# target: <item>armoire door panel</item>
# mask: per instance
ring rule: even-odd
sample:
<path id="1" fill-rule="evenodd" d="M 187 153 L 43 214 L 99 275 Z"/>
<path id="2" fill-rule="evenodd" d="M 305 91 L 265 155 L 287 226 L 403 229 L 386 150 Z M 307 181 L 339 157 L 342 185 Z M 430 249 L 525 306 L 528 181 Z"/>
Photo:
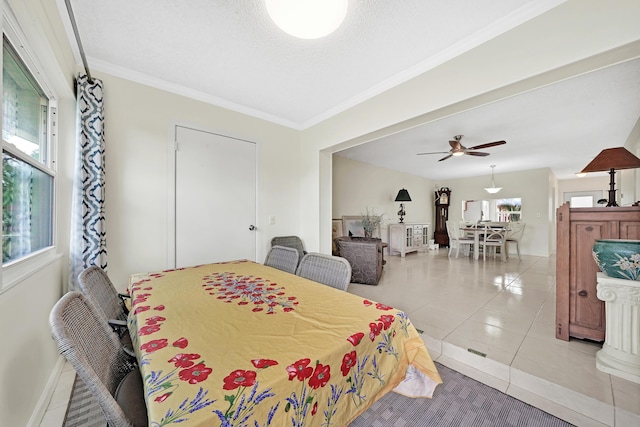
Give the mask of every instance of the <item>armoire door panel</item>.
<path id="1" fill-rule="evenodd" d="M 572 225 L 572 233 L 575 237 L 572 243 L 571 251 L 577 255 L 572 259 L 576 266 L 572 270 L 570 282 L 570 323 L 597 330 L 604 329 L 602 312 L 604 304 L 596 296 L 596 275 L 599 270 L 592 256 L 592 248 L 597 239 L 608 237 L 609 227 L 608 222 L 579 222 Z"/>
<path id="2" fill-rule="evenodd" d="M 640 240 L 640 222 L 636 221 L 632 222 L 624 221 L 620 221 L 620 239 L 636 240 Z"/>

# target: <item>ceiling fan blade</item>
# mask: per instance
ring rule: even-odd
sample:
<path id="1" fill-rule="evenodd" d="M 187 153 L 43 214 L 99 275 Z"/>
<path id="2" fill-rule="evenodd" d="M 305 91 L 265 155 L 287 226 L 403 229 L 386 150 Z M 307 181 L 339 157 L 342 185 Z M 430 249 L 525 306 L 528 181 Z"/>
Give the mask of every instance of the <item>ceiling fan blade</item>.
<path id="1" fill-rule="evenodd" d="M 467 155 L 478 156 L 482 156 L 482 157 L 491 155 L 489 154 L 491 153 L 480 152 L 472 151 L 468 151 L 464 153 Z"/>
<path id="2" fill-rule="evenodd" d="M 417 155 L 422 155 L 439 154 L 449 154 L 449 152 L 426 152 L 424 153 L 417 153 Z"/>
<path id="3" fill-rule="evenodd" d="M 464 150 L 465 148 L 459 141 L 455 140 L 450 140 L 449 143 L 453 150 L 456 151 Z"/>
<path id="4" fill-rule="evenodd" d="M 453 156 L 452 155 L 452 154 L 447 155 L 449 156 L 445 156 L 445 157 L 438 160 L 439 162 L 442 161 L 443 161 Z"/>
<path id="5" fill-rule="evenodd" d="M 500 145 L 506 144 L 506 141 L 494 141 L 496 142 L 492 142 L 483 144 L 468 148 L 470 150 L 480 149 L 487 148 Z"/>

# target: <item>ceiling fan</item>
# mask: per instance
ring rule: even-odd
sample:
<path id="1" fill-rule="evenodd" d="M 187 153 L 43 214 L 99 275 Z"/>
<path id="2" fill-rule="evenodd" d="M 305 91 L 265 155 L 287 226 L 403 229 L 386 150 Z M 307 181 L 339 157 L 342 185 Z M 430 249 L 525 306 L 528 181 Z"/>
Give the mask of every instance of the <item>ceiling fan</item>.
<path id="1" fill-rule="evenodd" d="M 498 141 L 482 144 L 472 147 L 467 148 L 463 146 L 460 141 L 464 135 L 456 135 L 453 140 L 448 141 L 452 149 L 447 152 L 437 152 L 419 153 L 416 155 L 439 154 L 449 154 L 437 161 L 442 161 L 447 159 L 453 156 L 470 155 L 475 156 L 486 156 L 490 155 L 490 153 L 475 151 L 476 150 L 483 149 L 495 146 L 500 145 L 506 144 L 506 141 Z"/>

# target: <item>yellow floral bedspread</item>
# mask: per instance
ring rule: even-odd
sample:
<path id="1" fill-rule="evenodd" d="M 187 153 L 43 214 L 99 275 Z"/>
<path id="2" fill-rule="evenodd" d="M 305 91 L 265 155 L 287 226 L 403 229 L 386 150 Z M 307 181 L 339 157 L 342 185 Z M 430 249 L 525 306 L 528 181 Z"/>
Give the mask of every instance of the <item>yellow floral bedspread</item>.
<path id="1" fill-rule="evenodd" d="M 436 385 L 442 382 L 419 334 L 402 311 L 268 267 L 248 261 L 236 261 L 132 276 L 130 287 L 132 302 L 129 325 L 144 382 L 150 426 L 162 426 L 177 423 L 181 426 L 345 426 L 391 389 L 409 396 L 430 397 Z"/>

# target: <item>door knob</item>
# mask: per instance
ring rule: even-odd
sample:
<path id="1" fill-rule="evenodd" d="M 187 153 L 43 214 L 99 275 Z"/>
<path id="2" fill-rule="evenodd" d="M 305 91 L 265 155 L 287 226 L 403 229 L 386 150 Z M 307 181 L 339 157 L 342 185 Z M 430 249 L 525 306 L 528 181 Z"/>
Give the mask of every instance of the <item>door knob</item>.
<path id="1" fill-rule="evenodd" d="M 249 228 L 250 231 L 253 231 L 257 228 L 253 225 L 250 225 Z"/>

